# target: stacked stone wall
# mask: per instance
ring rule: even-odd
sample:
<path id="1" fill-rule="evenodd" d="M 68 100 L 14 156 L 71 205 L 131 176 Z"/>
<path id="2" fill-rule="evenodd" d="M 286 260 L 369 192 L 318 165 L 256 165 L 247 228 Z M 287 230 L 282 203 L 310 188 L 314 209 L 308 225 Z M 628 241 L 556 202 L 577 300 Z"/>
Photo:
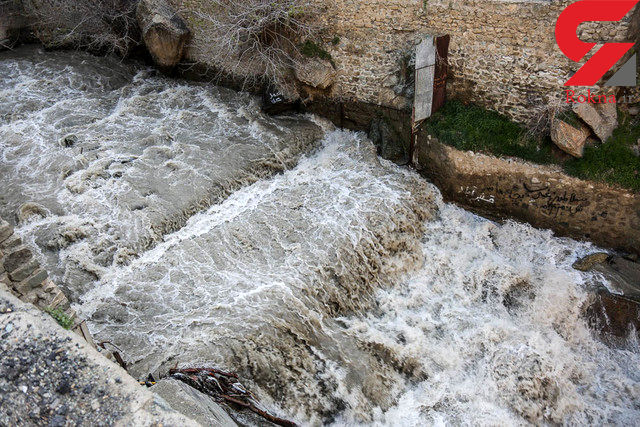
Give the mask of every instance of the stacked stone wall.
<path id="1" fill-rule="evenodd" d="M 74 321 L 72 329 L 93 345 L 93 341 L 84 321 L 78 318 L 65 295 L 60 289 L 49 277 L 47 272 L 43 269 L 35 258 L 31 250 L 14 231 L 13 227 L 6 221 L 0 218 L 0 283 L 4 284 L 10 292 L 23 301 L 34 305 L 43 311 L 60 309 Z"/>
<path id="2" fill-rule="evenodd" d="M 331 96 L 398 108 L 409 108 L 411 97 L 401 92 L 403 60 L 412 50 L 417 38 L 424 34 L 448 34 L 452 37 L 449 52 L 450 75 L 448 94 L 504 113 L 521 122 L 527 122 L 548 105 L 563 98 L 564 83 L 582 65 L 571 61 L 562 54 L 555 41 L 555 26 L 558 16 L 571 1 L 431 0 L 322 0 L 324 11 L 322 16 L 324 26 L 323 43 L 332 56 L 339 73 L 336 84 Z M 623 21 L 616 23 L 584 23 L 578 29 L 580 39 L 598 41 L 627 41 L 638 37 L 637 23 L 632 23 L 633 14 L 629 14 Z"/>

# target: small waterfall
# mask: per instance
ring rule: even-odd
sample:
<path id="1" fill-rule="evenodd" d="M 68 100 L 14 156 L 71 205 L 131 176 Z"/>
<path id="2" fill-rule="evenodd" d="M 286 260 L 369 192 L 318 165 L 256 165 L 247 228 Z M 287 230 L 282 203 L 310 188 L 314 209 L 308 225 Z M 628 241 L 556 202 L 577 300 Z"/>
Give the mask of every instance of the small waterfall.
<path id="1" fill-rule="evenodd" d="M 321 137 L 321 129 L 309 119 L 291 117 L 272 119 L 260 114 L 256 98 L 209 85 L 187 84 L 160 77 L 153 71 L 120 64 L 112 58 L 98 58 L 82 53 L 43 53 L 34 47 L 6 55 L 0 62 L 0 92 L 5 101 L 0 109 L 1 172 L 7 186 L 0 212 L 3 217 L 12 219 L 23 202 L 37 202 L 47 217 L 23 225 L 19 231 L 28 236 L 40 252 L 47 268 L 73 299 L 77 299 L 111 266 L 125 263 L 183 225 L 190 216 L 220 201 L 236 189 L 293 166 L 301 154 L 312 149 Z"/>
<path id="2" fill-rule="evenodd" d="M 361 134 L 338 131 L 310 116 L 271 118 L 261 115 L 255 97 L 209 85 L 170 80 L 140 66 L 83 54 L 23 48 L 0 57 L 0 174 L 5 185 L 0 201 L 0 216 L 13 219 L 23 202 L 31 202 L 17 229 L 73 299 L 95 335 L 120 346 L 131 365 L 131 374 L 142 377 L 177 365 L 210 365 L 237 371 L 271 411 L 309 425 L 542 424 L 634 424 L 640 415 L 640 346 L 631 339 L 623 348 L 609 348 L 593 337 L 583 317 L 594 276 L 571 269 L 573 261 L 596 248 L 518 223 L 497 224 L 443 202 L 437 189 L 412 171 L 379 159 L 371 142 Z"/>

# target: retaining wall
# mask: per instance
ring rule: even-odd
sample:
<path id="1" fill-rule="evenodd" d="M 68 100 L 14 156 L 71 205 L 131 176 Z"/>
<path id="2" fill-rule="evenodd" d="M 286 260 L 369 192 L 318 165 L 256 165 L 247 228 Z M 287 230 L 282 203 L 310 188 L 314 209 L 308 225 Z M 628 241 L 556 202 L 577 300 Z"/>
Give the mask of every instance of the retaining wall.
<path id="1" fill-rule="evenodd" d="M 537 165 L 514 159 L 503 159 L 471 152 L 464 152 L 439 142 L 424 132 L 420 132 L 413 157 L 413 162 L 418 170 L 439 187 L 445 198 L 473 211 L 496 219 L 513 218 L 528 222 L 536 227 L 551 229 L 559 235 L 588 240 L 605 247 L 615 248 L 634 253 L 640 254 L 640 196 L 624 189 L 570 177 L 557 168 Z"/>
<path id="2" fill-rule="evenodd" d="M 56 284 L 49 278 L 48 274 L 34 257 L 30 248 L 23 244 L 22 239 L 14 231 L 13 227 L 7 222 L 0 218 L 0 282 L 5 284 L 10 292 L 23 301 L 34 305 L 42 310 L 57 309 L 63 310 L 74 322 L 71 329 L 80 335 L 91 345 L 96 347 L 84 321 L 78 318 L 75 311 L 71 308 L 68 299 Z"/>

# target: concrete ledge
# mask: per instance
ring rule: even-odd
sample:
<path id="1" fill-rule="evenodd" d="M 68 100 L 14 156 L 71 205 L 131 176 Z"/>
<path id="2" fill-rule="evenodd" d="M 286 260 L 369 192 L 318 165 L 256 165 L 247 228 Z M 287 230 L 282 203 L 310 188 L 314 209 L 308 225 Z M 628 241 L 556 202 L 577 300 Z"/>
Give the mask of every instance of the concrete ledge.
<path id="1" fill-rule="evenodd" d="M 441 143 L 423 131 L 419 134 L 413 157 L 413 162 L 422 175 L 434 182 L 440 189 L 444 198 L 482 215 L 497 219 L 511 218 L 528 222 L 536 227 L 551 229 L 559 235 L 592 241 L 598 245 L 640 254 L 640 197 L 627 190 L 571 177 L 556 168 L 537 165 L 514 159 L 506 159 L 470 152 L 464 152 Z"/>
<path id="2" fill-rule="evenodd" d="M 51 317 L 19 299 L 8 291 L 5 284 L 0 284 L 0 390 L 0 425 L 136 425 L 197 426 L 196 422 L 176 412 L 163 400 L 147 389 L 141 386 L 121 368 L 105 358 L 78 335 L 63 329 Z"/>

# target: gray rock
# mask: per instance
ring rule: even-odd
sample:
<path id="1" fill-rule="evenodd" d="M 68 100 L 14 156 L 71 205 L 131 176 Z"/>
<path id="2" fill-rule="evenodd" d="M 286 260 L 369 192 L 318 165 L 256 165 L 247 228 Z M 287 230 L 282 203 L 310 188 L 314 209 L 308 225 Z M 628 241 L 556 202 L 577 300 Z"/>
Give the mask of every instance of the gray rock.
<path id="1" fill-rule="evenodd" d="M 164 399 L 169 405 L 173 409 L 193 419 L 203 425 L 212 425 L 224 427 L 235 427 L 236 424 L 223 408 L 214 401 L 208 396 L 178 380 L 167 378 L 160 381 L 150 389 L 155 393 Z"/>
<path id="2" fill-rule="evenodd" d="M 37 287 L 41 284 L 46 280 L 48 276 L 47 272 L 41 269 L 38 269 L 28 277 L 21 282 L 20 283 L 21 288 L 26 289 L 33 289 Z"/>
<path id="3" fill-rule="evenodd" d="M 561 149 L 574 157 L 579 158 L 583 156 L 584 149 L 587 139 L 590 135 L 590 130 L 585 126 L 581 125 L 577 128 L 558 118 L 553 118 L 551 126 L 551 140 Z"/>
<path id="4" fill-rule="evenodd" d="M 312 87 L 323 90 L 329 88 L 335 82 L 336 72 L 333 66 L 329 61 L 316 58 L 312 58 L 296 66 L 294 71 L 297 79 L 303 83 Z"/>
<path id="5" fill-rule="evenodd" d="M 163 0 L 141 0 L 137 6 L 136 15 L 139 25 L 141 29 L 144 42 L 147 48 L 157 65 L 164 68 L 170 68 L 178 64 L 183 55 L 184 47 L 189 37 L 190 32 L 185 23 L 170 5 L 169 3 Z"/>
<path id="6" fill-rule="evenodd" d="M 13 229 L 9 223 L 1 219 L 0 220 L 0 243 L 2 243 L 6 241 L 13 233 Z"/>
<path id="7" fill-rule="evenodd" d="M 30 249 L 25 246 L 20 246 L 9 253 L 6 257 L 4 261 L 4 267 L 6 271 L 10 273 L 17 269 L 21 266 L 29 261 L 32 257 L 32 253 Z"/>
<path id="8" fill-rule="evenodd" d="M 22 239 L 16 234 L 12 234 L 12 235 L 1 243 L 2 248 L 6 251 L 9 252 L 14 248 L 23 244 Z"/>
<path id="9" fill-rule="evenodd" d="M 602 142 L 604 142 L 610 137 L 618 125 L 617 120 L 617 113 L 616 104 L 612 103 L 603 103 L 599 104 L 585 103 L 575 103 L 573 106 L 573 111 L 583 120 L 587 123 Z"/>
<path id="10" fill-rule="evenodd" d="M 121 368 L 109 361 L 77 335 L 60 327 L 50 316 L 19 300 L 8 292 L 5 286 L 0 283 L 0 352 L 3 356 L 0 360 L 0 406 L 0 425 L 143 425 L 198 426 L 195 421 L 176 412 L 150 391 L 141 386 Z"/>
<path id="11" fill-rule="evenodd" d="M 608 253 L 600 252 L 588 255 L 578 260 L 573 264 L 573 268 L 584 272 L 592 270 L 594 266 L 598 264 L 605 263 L 610 256 Z"/>
<path id="12" fill-rule="evenodd" d="M 39 266 L 38 262 L 33 259 L 32 260 L 23 265 L 12 272 L 9 275 L 12 281 L 18 282 L 23 280 L 30 276 Z"/>

